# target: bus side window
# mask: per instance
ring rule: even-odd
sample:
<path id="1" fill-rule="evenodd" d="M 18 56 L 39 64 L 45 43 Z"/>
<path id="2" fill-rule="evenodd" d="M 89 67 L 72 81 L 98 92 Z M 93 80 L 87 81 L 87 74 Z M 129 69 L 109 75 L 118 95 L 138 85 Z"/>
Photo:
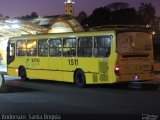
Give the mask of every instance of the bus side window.
<path id="1" fill-rule="evenodd" d="M 17 41 L 17 56 L 25 56 L 26 54 L 26 40 L 21 40 Z"/>
<path id="2" fill-rule="evenodd" d="M 27 41 L 27 56 L 36 56 L 37 54 L 37 41 L 35 40 L 30 40 L 32 41 Z"/>
<path id="3" fill-rule="evenodd" d="M 111 37 L 109 36 L 97 36 L 99 37 L 95 37 L 94 42 L 94 56 L 97 57 L 108 57 L 110 55 L 111 43 Z"/>
<path id="4" fill-rule="evenodd" d="M 38 43 L 38 56 L 48 56 L 48 40 L 39 40 Z"/>
<path id="5" fill-rule="evenodd" d="M 60 39 L 52 39 L 50 40 L 49 51 L 49 55 L 54 57 L 58 57 L 61 56 L 62 47 L 61 49 L 62 45 L 62 40 Z"/>
<path id="6" fill-rule="evenodd" d="M 78 40 L 78 56 L 81 57 L 91 57 L 92 55 L 92 40 L 93 42 L 92 37 L 79 37 Z"/>
<path id="7" fill-rule="evenodd" d="M 66 57 L 71 57 L 76 56 L 76 39 L 74 38 L 65 38 L 63 41 L 63 56 Z"/>

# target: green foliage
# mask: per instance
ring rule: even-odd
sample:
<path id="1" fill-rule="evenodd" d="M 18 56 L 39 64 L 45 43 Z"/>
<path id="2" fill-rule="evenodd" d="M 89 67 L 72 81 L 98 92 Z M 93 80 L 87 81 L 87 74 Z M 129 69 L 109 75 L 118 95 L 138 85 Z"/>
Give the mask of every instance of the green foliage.
<path id="1" fill-rule="evenodd" d="M 151 3 L 141 3 L 141 4 L 138 10 L 136 12 L 136 9 L 134 8 L 129 7 L 129 3 L 117 2 L 108 5 L 104 7 L 100 7 L 95 9 L 91 15 L 80 21 L 83 26 L 86 25 L 87 25 L 90 27 L 105 25 L 141 25 L 150 24 L 154 22 L 155 18 L 155 9 L 152 5 Z"/>
<path id="2" fill-rule="evenodd" d="M 38 17 L 38 14 L 36 12 L 33 12 L 29 15 L 27 15 L 20 17 L 17 18 L 20 19 L 26 20 Z"/>

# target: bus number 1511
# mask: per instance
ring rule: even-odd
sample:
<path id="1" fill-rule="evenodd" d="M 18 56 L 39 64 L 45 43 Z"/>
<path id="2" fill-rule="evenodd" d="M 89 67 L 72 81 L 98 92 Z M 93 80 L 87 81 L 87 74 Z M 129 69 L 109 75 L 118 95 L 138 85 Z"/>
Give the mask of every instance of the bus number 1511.
<path id="1" fill-rule="evenodd" d="M 68 59 L 69 65 L 73 65 L 71 66 L 76 65 L 77 67 L 78 63 L 78 59 L 69 59 L 69 61 Z"/>

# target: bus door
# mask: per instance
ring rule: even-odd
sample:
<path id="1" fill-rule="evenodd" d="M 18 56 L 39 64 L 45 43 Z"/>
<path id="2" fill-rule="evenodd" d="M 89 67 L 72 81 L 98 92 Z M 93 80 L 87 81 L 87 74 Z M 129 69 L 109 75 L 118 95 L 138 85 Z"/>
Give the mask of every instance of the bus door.
<path id="1" fill-rule="evenodd" d="M 7 51 L 7 65 L 11 63 L 13 60 L 14 62 L 15 56 L 15 42 L 13 40 L 12 42 L 10 41 L 8 42 Z"/>
<path id="2" fill-rule="evenodd" d="M 115 74 L 118 74 L 119 80 L 126 80 L 124 81 L 131 80 L 146 80 L 153 79 L 152 71 L 153 59 L 153 54 L 152 49 L 153 51 L 152 44 L 152 36 L 150 33 L 138 32 L 126 32 L 122 33 L 119 33 L 117 36 L 117 50 L 118 54 L 117 65 L 118 67 L 116 68 L 119 72 Z"/>

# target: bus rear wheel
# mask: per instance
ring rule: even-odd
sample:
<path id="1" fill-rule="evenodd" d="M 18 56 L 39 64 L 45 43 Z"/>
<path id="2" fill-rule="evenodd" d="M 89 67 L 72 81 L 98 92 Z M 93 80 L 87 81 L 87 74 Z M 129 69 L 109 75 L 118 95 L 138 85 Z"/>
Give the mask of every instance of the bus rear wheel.
<path id="1" fill-rule="evenodd" d="M 19 71 L 19 76 L 21 77 L 21 81 L 22 79 L 23 81 L 28 80 L 25 68 L 23 67 L 21 67 Z"/>
<path id="2" fill-rule="evenodd" d="M 78 69 L 75 74 L 74 77 L 74 81 L 76 86 L 81 87 L 85 87 L 86 85 L 86 78 L 84 72 L 80 69 Z"/>

